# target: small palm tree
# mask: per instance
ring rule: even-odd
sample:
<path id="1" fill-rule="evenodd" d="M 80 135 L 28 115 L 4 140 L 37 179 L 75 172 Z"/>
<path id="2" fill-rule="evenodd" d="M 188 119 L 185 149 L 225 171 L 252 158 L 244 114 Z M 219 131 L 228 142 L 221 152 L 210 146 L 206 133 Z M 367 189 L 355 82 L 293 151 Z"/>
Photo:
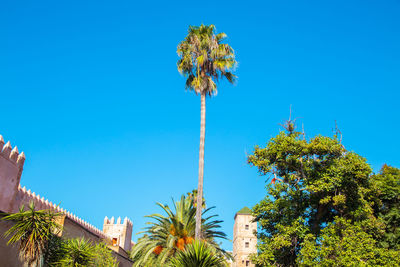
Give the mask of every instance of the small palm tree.
<path id="1" fill-rule="evenodd" d="M 165 264 L 178 251 L 184 250 L 186 246 L 194 241 L 195 231 L 195 219 L 196 209 L 194 206 L 193 200 L 189 197 L 182 196 L 180 201 L 174 202 L 174 212 L 169 206 L 157 203 L 167 215 L 155 214 L 146 217 L 153 219 L 155 221 L 148 222 L 149 226 L 145 228 L 144 235 L 132 249 L 131 257 L 135 262 L 134 266 L 156 266 Z M 221 255 L 225 253 L 216 242 L 216 238 L 226 239 L 226 233 L 219 231 L 221 220 L 212 220 L 216 215 L 204 217 L 202 222 L 203 226 L 202 228 L 204 240 L 217 250 Z M 202 212 L 206 215 L 214 206 Z"/>
<path id="2" fill-rule="evenodd" d="M 217 83 L 219 79 L 226 78 L 230 83 L 234 83 L 236 77 L 231 71 L 236 65 L 234 50 L 227 44 L 222 41 L 228 36 L 224 33 L 216 34 L 215 25 L 202 25 L 199 27 L 190 25 L 187 37 L 178 45 L 177 52 L 180 58 L 177 63 L 179 72 L 187 77 L 186 84 L 186 89 L 193 91 L 201 96 L 201 117 L 199 159 L 199 170 L 196 219 L 196 239 L 201 239 L 201 221 L 202 209 L 203 187 L 204 162 L 205 126 L 206 104 L 206 96 L 214 96 L 217 92 Z"/>
<path id="3" fill-rule="evenodd" d="M 197 240 L 187 246 L 186 246 L 184 250 L 178 251 L 176 255 L 172 258 L 169 264 L 170 267 L 225 267 L 229 266 L 223 255 L 219 254 L 215 249 L 204 241 Z"/>
<path id="4" fill-rule="evenodd" d="M 10 229 L 5 232 L 5 237 L 11 236 L 7 243 L 8 245 L 18 243 L 19 241 L 19 249 L 21 258 L 30 266 L 37 266 L 42 262 L 44 253 L 47 251 L 50 241 L 56 233 L 57 234 L 61 230 L 61 226 L 56 221 L 56 217 L 60 215 L 59 213 L 55 213 L 49 210 L 35 210 L 34 202 L 31 202 L 26 212 L 23 205 L 18 212 L 13 214 L 6 214 L 6 216 L 2 218 L 4 220 L 13 221 L 14 225 Z"/>

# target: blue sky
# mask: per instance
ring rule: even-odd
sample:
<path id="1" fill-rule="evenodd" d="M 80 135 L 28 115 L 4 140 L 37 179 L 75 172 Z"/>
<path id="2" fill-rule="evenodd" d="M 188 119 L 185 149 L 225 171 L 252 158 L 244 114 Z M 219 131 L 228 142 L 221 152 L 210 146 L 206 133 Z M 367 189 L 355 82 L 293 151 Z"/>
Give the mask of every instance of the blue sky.
<path id="1" fill-rule="evenodd" d="M 280 130 L 279 123 L 288 117 L 290 104 L 300 124 L 304 124 L 307 135 L 332 135 L 335 119 L 343 135 L 343 142 L 346 148 L 365 156 L 376 172 L 384 162 L 399 167 L 399 140 L 400 38 L 400 1 L 221 1 L 217 2 L 173 1 L 5 1 L 0 3 L 0 133 L 26 153 L 27 158 L 21 183 L 95 225 L 101 229 L 104 216 L 128 216 L 133 220 L 134 232 L 140 231 L 146 221 L 143 216 L 159 211 L 154 202 L 170 203 L 171 197 L 177 198 L 197 186 L 200 104 L 200 98 L 184 90 L 184 78 L 176 71 L 176 46 L 186 36 L 188 25 L 215 24 L 218 30 L 227 33 L 229 43 L 237 53 L 239 79 L 236 87 L 221 82 L 217 97 L 207 100 L 207 120 L 205 162 L 205 196 L 208 204 L 217 206 L 215 210 L 224 221 L 223 230 L 232 238 L 234 213 L 244 206 L 252 206 L 265 196 L 265 178 L 258 175 L 257 170 L 246 165 L 246 153 L 250 153 L 256 144 L 263 145 Z M 231 250 L 231 243 L 223 241 L 224 248 Z"/>

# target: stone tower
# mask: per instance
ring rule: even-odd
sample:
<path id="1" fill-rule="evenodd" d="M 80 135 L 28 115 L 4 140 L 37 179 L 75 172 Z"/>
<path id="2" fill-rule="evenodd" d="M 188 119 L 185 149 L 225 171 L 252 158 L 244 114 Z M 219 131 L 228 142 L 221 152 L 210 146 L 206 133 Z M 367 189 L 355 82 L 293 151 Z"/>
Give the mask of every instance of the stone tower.
<path id="1" fill-rule="evenodd" d="M 114 246 L 118 246 L 122 248 L 126 251 L 129 251 L 131 248 L 132 230 L 133 228 L 132 222 L 126 217 L 125 218 L 122 224 L 120 216 L 115 223 L 115 220 L 113 216 L 110 220 L 106 216 L 104 220 L 103 229 L 103 233 L 112 240 L 112 245 Z"/>
<path id="2" fill-rule="evenodd" d="M 244 267 L 249 266 L 253 267 L 256 266 L 250 262 L 249 255 L 253 253 L 257 253 L 257 238 L 255 234 L 257 230 L 257 223 L 253 221 L 254 217 L 251 215 L 251 210 L 247 207 L 245 207 L 236 213 L 235 217 L 233 237 L 233 253 L 234 261 L 231 267 Z"/>
<path id="3" fill-rule="evenodd" d="M 24 151 L 20 155 L 17 148 L 17 147 L 12 148 L 10 142 L 4 143 L 3 137 L 0 134 L 0 211 L 5 212 L 15 212 L 14 208 L 21 177 L 22 172 L 25 159 Z"/>

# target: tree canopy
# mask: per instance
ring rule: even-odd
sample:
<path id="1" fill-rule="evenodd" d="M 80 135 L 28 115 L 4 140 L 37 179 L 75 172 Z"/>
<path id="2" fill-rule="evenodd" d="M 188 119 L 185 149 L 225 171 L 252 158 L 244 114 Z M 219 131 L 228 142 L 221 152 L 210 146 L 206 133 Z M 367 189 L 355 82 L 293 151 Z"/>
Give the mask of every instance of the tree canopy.
<path id="1" fill-rule="evenodd" d="M 399 226 L 399 201 L 400 179 L 399 170 L 385 165 L 379 174 L 373 175 L 371 167 L 363 157 L 344 148 L 337 134 L 333 137 L 317 136 L 306 140 L 304 133 L 296 132 L 293 123 L 289 121 L 285 126 L 286 131 L 282 131 L 268 142 L 265 147 L 256 146 L 253 153 L 248 157 L 249 164 L 258 168 L 259 174 L 268 176 L 267 196 L 253 208 L 253 214 L 258 222 L 261 231 L 258 232 L 259 244 L 259 254 L 253 256 L 253 262 L 265 266 L 300 266 L 320 265 L 327 266 L 370 265 L 378 264 L 383 265 L 400 264 L 400 256 L 398 248 Z"/>

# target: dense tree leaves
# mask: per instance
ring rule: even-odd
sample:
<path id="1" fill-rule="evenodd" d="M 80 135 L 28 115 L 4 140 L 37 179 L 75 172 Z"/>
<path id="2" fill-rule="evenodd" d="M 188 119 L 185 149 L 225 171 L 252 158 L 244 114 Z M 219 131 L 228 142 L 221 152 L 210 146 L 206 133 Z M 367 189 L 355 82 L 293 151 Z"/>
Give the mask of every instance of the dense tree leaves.
<path id="1" fill-rule="evenodd" d="M 392 248 L 400 250 L 400 177 L 400 169 L 389 166 L 385 164 L 382 168 L 379 174 L 373 175 L 371 178 L 371 194 L 373 197 L 374 203 L 373 207 L 376 214 L 384 223 L 385 227 L 385 235 L 379 240 L 379 244 L 383 247 L 388 248 Z"/>
<path id="2" fill-rule="evenodd" d="M 382 255 L 395 255 L 389 249 L 395 249 L 393 239 L 388 232 L 398 228 L 398 224 L 389 226 L 389 222 L 396 222 L 395 207 L 398 185 L 398 178 L 389 183 L 380 176 L 389 174 L 383 173 L 371 177 L 372 170 L 364 158 L 353 152 L 347 151 L 336 136 L 330 137 L 318 136 L 307 140 L 303 134 L 295 131 L 293 125 L 289 121 L 286 132 L 281 132 L 267 143 L 266 147 L 255 147 L 253 154 L 248 157 L 249 164 L 258 168 L 260 175 L 267 175 L 267 196 L 252 209 L 260 228 L 258 235 L 259 241 L 259 253 L 252 260 L 260 265 L 290 266 L 326 264 L 325 260 L 339 258 L 346 254 L 352 255 L 371 255 L 365 260 L 356 256 L 345 260 L 337 266 L 368 264 L 375 262 L 386 262 Z M 391 243 L 368 254 L 368 246 L 354 251 L 345 248 L 341 251 L 331 245 L 340 246 L 340 242 L 367 243 L 374 248 L 384 241 L 391 239 Z M 385 190 L 376 193 L 380 183 L 385 183 Z M 396 172 L 392 169 L 389 175 L 396 176 Z M 334 255 L 329 253 L 331 249 L 339 253 Z M 357 237 L 351 236 L 352 232 L 357 233 Z M 341 235 L 343 231 L 349 236 Z"/>
<path id="3" fill-rule="evenodd" d="M 321 236 L 317 238 L 311 234 L 307 234 L 298 258 L 299 265 L 304 266 L 382 266 L 395 266 L 399 264 L 400 252 L 393 250 L 388 250 L 377 246 L 376 241 L 372 236 L 366 232 L 361 223 L 353 223 L 349 220 L 342 218 L 337 218 L 331 223 L 327 227 L 322 230 Z"/>

